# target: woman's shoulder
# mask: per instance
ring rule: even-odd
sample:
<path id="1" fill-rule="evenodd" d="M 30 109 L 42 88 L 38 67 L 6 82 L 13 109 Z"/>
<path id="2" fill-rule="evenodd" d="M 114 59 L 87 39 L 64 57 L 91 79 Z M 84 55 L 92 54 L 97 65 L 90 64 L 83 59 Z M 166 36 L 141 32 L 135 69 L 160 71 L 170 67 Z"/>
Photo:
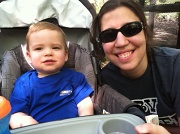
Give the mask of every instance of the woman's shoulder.
<path id="1" fill-rule="evenodd" d="M 164 71 L 167 73 L 167 72 L 171 74 L 179 71 L 180 67 L 179 69 L 180 63 L 180 49 L 165 47 L 155 47 L 151 50 L 153 50 L 154 58 L 153 62 L 157 63 L 152 65 L 156 65 L 158 68 L 160 72 L 161 70 L 164 74 L 163 70 Z M 170 71 L 167 71 L 168 70 Z"/>
<path id="2" fill-rule="evenodd" d="M 152 50 L 154 54 L 154 55 L 161 56 L 179 56 L 180 54 L 180 49 L 173 48 L 167 47 L 161 47 L 157 46 L 159 47 L 153 47 Z"/>

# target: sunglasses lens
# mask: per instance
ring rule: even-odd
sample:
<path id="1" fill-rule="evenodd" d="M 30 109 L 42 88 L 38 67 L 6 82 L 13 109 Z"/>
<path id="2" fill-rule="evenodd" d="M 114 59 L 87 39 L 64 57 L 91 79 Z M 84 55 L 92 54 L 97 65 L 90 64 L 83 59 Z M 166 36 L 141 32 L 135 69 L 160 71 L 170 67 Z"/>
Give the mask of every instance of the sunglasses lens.
<path id="1" fill-rule="evenodd" d="M 105 43 L 110 42 L 116 39 L 118 31 L 114 29 L 108 29 L 110 30 L 106 30 L 100 33 L 99 38 L 100 42 L 101 42 Z"/>
<path id="2" fill-rule="evenodd" d="M 139 33 L 139 31 L 140 33 L 142 29 L 142 25 L 141 22 L 133 22 L 129 23 L 125 25 L 121 28 L 121 32 L 124 36 L 129 37 L 133 36 Z"/>
<path id="3" fill-rule="evenodd" d="M 115 40 L 117 36 L 117 33 L 120 32 L 124 35 L 124 36 L 129 37 L 133 36 L 139 33 L 139 31 L 140 33 L 143 27 L 141 22 L 132 22 L 127 24 L 126 24 L 119 29 L 109 29 L 101 32 L 99 36 L 99 38 L 100 42 L 105 43 L 111 42 Z"/>

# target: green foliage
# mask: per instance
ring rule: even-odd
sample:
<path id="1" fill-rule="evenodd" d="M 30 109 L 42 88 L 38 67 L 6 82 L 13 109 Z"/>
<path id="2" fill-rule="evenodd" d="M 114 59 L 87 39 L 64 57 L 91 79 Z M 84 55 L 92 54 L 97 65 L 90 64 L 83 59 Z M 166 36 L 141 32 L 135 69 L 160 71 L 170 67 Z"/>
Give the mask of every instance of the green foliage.
<path id="1" fill-rule="evenodd" d="M 151 5 L 149 4 L 154 2 L 156 4 L 171 4 L 176 2 L 180 2 L 180 0 L 145 0 L 145 5 Z M 156 14 L 157 18 L 164 18 L 164 16 L 168 16 L 168 17 L 176 19 L 174 18 L 178 18 L 178 13 L 158 13 L 160 14 Z M 98 13 L 103 4 L 108 0 L 94 0 L 96 9 L 97 14 Z M 135 0 L 137 1 L 139 0 Z"/>
<path id="2" fill-rule="evenodd" d="M 154 1 L 156 4 L 171 4 L 176 2 L 180 2 L 180 0 L 145 0 L 145 5 L 148 5 Z M 107 0 L 94 0 L 97 13 L 98 11 L 99 13 L 99 11 L 101 7 Z"/>
<path id="3" fill-rule="evenodd" d="M 103 4 L 108 0 L 94 0 L 95 2 L 96 12 L 98 13 Z"/>
<path id="4" fill-rule="evenodd" d="M 149 2 L 155 1 L 156 4 L 171 4 L 176 2 L 180 2 L 180 0 L 145 0 L 145 5 L 149 5 L 151 3 Z"/>

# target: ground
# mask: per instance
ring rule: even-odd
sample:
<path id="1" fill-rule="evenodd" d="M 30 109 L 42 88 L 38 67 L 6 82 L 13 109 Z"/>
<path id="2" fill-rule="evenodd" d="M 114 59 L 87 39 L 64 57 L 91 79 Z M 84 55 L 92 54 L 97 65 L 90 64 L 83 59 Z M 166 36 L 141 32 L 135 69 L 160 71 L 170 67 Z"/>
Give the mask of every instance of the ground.
<path id="1" fill-rule="evenodd" d="M 178 25 L 178 21 L 176 20 L 171 20 L 163 19 L 165 20 L 155 19 L 154 24 L 154 44 L 159 45 L 170 46 L 172 47 L 176 46 L 177 42 L 177 36 L 179 27 Z"/>

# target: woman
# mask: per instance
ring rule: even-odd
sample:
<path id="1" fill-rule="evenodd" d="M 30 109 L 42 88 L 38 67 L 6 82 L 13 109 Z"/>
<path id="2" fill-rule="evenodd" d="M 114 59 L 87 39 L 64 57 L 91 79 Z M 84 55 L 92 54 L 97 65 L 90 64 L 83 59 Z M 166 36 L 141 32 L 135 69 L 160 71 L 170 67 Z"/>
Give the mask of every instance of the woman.
<path id="1" fill-rule="evenodd" d="M 180 133 L 179 125 L 180 121 L 180 86 L 179 82 L 180 76 L 180 50 L 169 48 L 157 47 L 151 48 L 151 39 L 152 37 L 143 11 L 141 6 L 137 3 L 132 0 L 108 0 L 102 7 L 99 13 L 95 18 L 93 22 L 91 31 L 92 35 L 91 41 L 94 45 L 95 50 L 98 54 L 99 58 L 102 58 L 105 53 L 106 58 L 111 62 L 102 69 L 101 74 L 103 82 L 109 85 L 116 90 L 133 101 L 141 105 L 144 109 L 147 115 L 154 114 L 158 114 L 160 123 L 162 125 L 171 133 Z M 158 130 L 163 128 L 154 125 L 150 127 L 147 127 L 150 124 L 146 124 L 147 126 L 143 126 L 147 130 L 146 133 L 153 133 L 152 129 L 148 128 L 156 128 L 158 134 Z M 136 129 L 139 134 L 141 129 Z"/>

